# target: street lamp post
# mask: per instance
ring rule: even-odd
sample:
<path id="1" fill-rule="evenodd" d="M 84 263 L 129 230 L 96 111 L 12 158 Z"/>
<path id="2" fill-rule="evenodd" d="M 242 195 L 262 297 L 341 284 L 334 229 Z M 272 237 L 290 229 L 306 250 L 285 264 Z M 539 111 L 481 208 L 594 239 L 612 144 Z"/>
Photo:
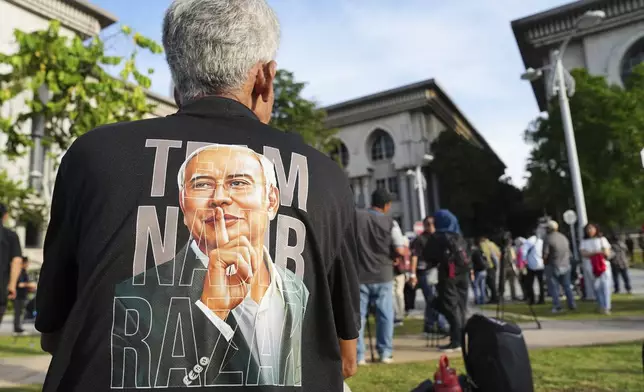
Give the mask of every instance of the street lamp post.
<path id="1" fill-rule="evenodd" d="M 415 186 L 417 193 L 419 203 L 420 213 L 421 217 L 420 218 L 421 222 L 427 215 L 426 210 L 425 195 L 426 181 L 422 172 L 422 165 L 418 164 L 415 168 L 415 170 L 408 170 L 407 175 L 415 178 Z M 433 161 L 434 157 L 430 154 L 425 154 L 423 157 L 423 163 L 427 163 Z"/>
<path id="2" fill-rule="evenodd" d="M 556 69 L 558 90 L 558 95 L 562 117 L 563 126 L 569 164 L 571 180 L 572 180 L 573 190 L 579 223 L 578 229 L 580 232 L 587 223 L 588 223 L 584 192 L 580 170 L 572 120 L 568 98 L 566 92 L 564 69 L 561 59 L 561 55 L 557 55 Z"/>
<path id="3" fill-rule="evenodd" d="M 415 170 L 415 175 L 416 185 L 418 196 L 420 208 L 421 220 L 426 216 L 426 209 L 424 192 L 425 184 L 423 181 L 423 177 L 421 167 L 422 166 L 418 165 Z"/>
<path id="4" fill-rule="evenodd" d="M 568 160 L 579 224 L 578 229 L 580 233 L 588 222 L 582 181 L 579 164 L 572 120 L 568 97 L 574 95 L 574 91 L 575 87 L 574 80 L 564 67 L 562 61 L 564 53 L 569 43 L 578 30 L 590 27 L 598 23 L 606 17 L 604 11 L 588 11 L 578 19 L 573 30 L 562 43 L 559 49 L 553 53 L 555 59 L 553 64 L 537 69 L 528 68 L 521 78 L 532 82 L 540 78 L 543 74 L 543 69 L 550 69 L 552 72 L 552 82 L 547 84 L 553 89 L 548 93 L 558 95 L 567 150 Z M 567 80 L 569 81 L 569 86 L 565 85 Z"/>
<path id="5" fill-rule="evenodd" d="M 43 114 L 39 114 L 32 120 L 32 132 L 33 146 L 31 151 L 29 177 L 29 186 L 33 189 L 40 195 L 42 192 L 44 165 L 45 152 L 43 144 L 43 139 L 45 135 L 45 117 Z M 46 104 L 49 100 L 49 92 L 45 83 L 39 87 L 37 92 L 38 98 L 42 104 Z"/>

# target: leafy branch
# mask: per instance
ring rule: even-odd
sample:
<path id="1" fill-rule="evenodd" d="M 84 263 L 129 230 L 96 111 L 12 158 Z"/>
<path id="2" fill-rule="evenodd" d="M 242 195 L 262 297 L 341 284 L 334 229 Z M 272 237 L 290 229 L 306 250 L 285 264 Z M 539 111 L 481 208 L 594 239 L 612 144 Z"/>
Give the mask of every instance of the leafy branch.
<path id="1" fill-rule="evenodd" d="M 14 30 L 14 37 L 19 49 L 13 54 L 0 54 L 0 65 L 4 65 L 10 71 L 0 74 L 0 105 L 11 100 L 24 99 L 26 111 L 0 118 L 0 131 L 7 135 L 7 144 L 4 153 L 11 159 L 24 155 L 32 144 L 31 137 L 24 131 L 27 122 L 43 115 L 45 121 L 45 135 L 42 143 L 51 150 L 63 153 L 75 138 L 98 126 L 119 121 L 130 121 L 140 119 L 154 109 L 154 105 L 148 101 L 145 91 L 152 84 L 149 75 L 154 72 L 150 68 L 145 75 L 136 68 L 136 56 L 140 48 L 156 54 L 163 52 L 161 46 L 152 40 L 132 31 L 128 26 L 122 26 L 120 33 L 131 40 L 135 48 L 131 55 L 124 57 L 107 55 L 105 49 L 105 41 L 96 36 L 84 43 L 78 36 L 71 38 L 60 34 L 60 21 L 52 21 L 47 29 L 28 33 L 18 30 Z M 120 67 L 119 78 L 113 76 L 105 69 Z M 44 85 L 47 90 L 44 98 L 40 93 Z"/>

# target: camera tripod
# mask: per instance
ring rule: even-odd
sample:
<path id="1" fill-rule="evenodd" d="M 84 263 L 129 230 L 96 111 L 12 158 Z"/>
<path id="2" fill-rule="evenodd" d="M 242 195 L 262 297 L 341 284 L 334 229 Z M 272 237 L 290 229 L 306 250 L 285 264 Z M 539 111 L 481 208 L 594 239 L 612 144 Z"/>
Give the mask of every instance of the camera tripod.
<path id="1" fill-rule="evenodd" d="M 498 301 L 496 311 L 496 318 L 499 320 L 504 320 L 505 308 L 505 300 L 504 296 L 505 290 L 505 263 L 501 260 L 499 268 L 499 281 L 502 283 L 498 285 L 499 287 Z M 531 302 L 527 303 L 531 314 L 536 324 L 538 329 L 542 329 L 541 324 Z M 517 280 L 519 280 L 519 276 L 516 276 Z"/>

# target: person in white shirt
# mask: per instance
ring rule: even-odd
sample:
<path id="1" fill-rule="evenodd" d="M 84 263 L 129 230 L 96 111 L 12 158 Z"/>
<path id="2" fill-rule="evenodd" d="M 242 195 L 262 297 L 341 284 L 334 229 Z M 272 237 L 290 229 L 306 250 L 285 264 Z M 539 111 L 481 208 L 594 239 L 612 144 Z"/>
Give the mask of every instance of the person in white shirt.
<path id="1" fill-rule="evenodd" d="M 545 303 L 544 278 L 544 264 L 542 255 L 543 249 L 543 241 L 538 230 L 537 233 L 526 240 L 523 245 L 523 253 L 527 260 L 527 268 L 528 270 L 525 283 L 526 297 L 527 301 L 531 304 L 535 304 L 534 280 L 537 279 L 539 290 L 539 298 L 538 303 L 541 304 Z"/>
<path id="2" fill-rule="evenodd" d="M 584 276 L 586 295 L 586 299 L 596 298 L 598 303 L 599 311 L 605 314 L 609 314 L 611 309 L 612 272 L 609 260 L 611 253 L 611 246 L 607 239 L 600 232 L 599 227 L 595 224 L 588 224 L 585 228 L 585 237 L 580 244 L 580 251 L 582 258 L 582 267 Z M 602 255 L 604 264 L 603 266 L 593 266 L 593 259 Z"/>

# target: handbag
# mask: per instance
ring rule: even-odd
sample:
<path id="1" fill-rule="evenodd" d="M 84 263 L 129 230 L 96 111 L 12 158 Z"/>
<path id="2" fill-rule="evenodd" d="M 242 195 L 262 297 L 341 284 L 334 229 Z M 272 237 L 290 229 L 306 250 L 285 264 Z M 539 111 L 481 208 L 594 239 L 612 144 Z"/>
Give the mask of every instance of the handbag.
<path id="1" fill-rule="evenodd" d="M 591 266 L 592 266 L 593 275 L 596 277 L 600 277 L 606 270 L 606 264 L 604 255 L 600 253 L 599 253 L 590 257 Z"/>

